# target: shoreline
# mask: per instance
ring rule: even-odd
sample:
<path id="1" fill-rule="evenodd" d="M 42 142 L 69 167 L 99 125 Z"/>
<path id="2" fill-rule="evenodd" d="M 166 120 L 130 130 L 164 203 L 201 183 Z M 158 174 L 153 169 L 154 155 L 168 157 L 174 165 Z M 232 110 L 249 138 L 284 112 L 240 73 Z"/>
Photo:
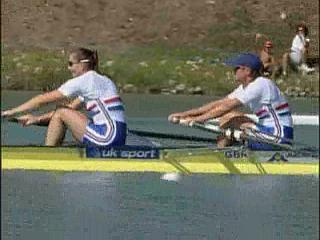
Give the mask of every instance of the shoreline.
<path id="1" fill-rule="evenodd" d="M 158 95 L 166 96 L 189 97 L 187 96 L 203 97 L 211 97 L 218 98 L 223 96 L 225 95 L 215 95 L 205 94 L 201 95 L 197 94 L 192 95 L 190 94 L 175 94 L 157 93 L 153 93 L 139 92 L 133 93 L 135 92 L 123 92 L 119 91 L 120 96 L 122 94 L 124 94 L 130 96 L 130 95 L 141 94 L 153 96 L 160 96 Z M 289 96 L 285 95 L 285 97 L 289 98 L 291 100 L 315 100 L 320 98 L 317 95 L 316 97 L 312 96 Z M 2 89 L 1 92 L 3 93 L 18 92 L 22 91 L 23 92 L 35 92 L 37 93 L 42 91 L 40 90 L 18 90 L 6 89 Z"/>
<path id="2" fill-rule="evenodd" d="M 173 48 L 169 49 L 165 46 L 150 46 L 143 48 L 135 47 L 120 53 L 114 53 L 104 49 L 99 49 L 100 61 L 100 71 L 111 78 L 116 84 L 120 93 L 137 93 L 160 94 L 183 95 L 210 95 L 221 96 L 226 94 L 234 89 L 235 85 L 232 69 L 226 67 L 222 64 L 223 60 L 233 55 L 221 49 L 198 49 L 193 47 L 177 48 Z M 39 49 L 28 51 L 8 49 L 4 48 L 2 55 L 2 74 L 1 85 L 3 90 L 48 91 L 56 88 L 71 77 L 67 67 L 67 53 L 63 50 L 49 50 Z M 314 98 L 319 97 L 319 69 L 311 75 L 303 75 L 293 72 L 289 72 L 289 78 L 279 77 L 274 79 L 277 84 L 285 95 L 289 97 L 302 97 Z"/>

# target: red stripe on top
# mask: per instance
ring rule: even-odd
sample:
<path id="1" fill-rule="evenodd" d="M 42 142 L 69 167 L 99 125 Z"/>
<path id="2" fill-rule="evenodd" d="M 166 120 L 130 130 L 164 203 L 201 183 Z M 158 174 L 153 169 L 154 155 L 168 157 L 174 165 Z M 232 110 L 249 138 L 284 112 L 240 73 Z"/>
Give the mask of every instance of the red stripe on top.
<path id="1" fill-rule="evenodd" d="M 114 98 L 107 99 L 103 101 L 103 102 L 107 104 L 110 103 L 118 101 L 121 101 L 121 98 L 119 97 L 112 97 Z"/>
<path id="2" fill-rule="evenodd" d="M 91 105 L 88 109 L 87 107 L 87 111 L 91 111 L 92 109 L 96 107 L 96 104 Z"/>
<path id="3" fill-rule="evenodd" d="M 256 113 L 256 114 L 258 117 L 262 114 L 268 111 L 264 109 L 263 109 L 257 112 Z"/>
<path id="4" fill-rule="evenodd" d="M 118 101 L 121 101 L 121 98 L 117 96 L 118 97 L 115 97 L 108 99 L 102 101 L 107 104 Z M 94 104 L 92 105 L 88 108 L 87 107 L 87 111 L 89 111 L 96 107 L 98 105 Z"/>
<path id="5" fill-rule="evenodd" d="M 275 110 L 281 110 L 289 107 L 289 104 L 287 103 L 283 103 L 285 104 L 282 104 L 276 107 Z M 258 117 L 264 113 L 268 111 L 265 109 L 263 109 L 255 113 Z"/>
<path id="6" fill-rule="evenodd" d="M 285 104 L 282 104 L 276 107 L 276 108 L 274 109 L 279 110 L 289 107 L 289 104 L 287 103 L 283 103 Z"/>

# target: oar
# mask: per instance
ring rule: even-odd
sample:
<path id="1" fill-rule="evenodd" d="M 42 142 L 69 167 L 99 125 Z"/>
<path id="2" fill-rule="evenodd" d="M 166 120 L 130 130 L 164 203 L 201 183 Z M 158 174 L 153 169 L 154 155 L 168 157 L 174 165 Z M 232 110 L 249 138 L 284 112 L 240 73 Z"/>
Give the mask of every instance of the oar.
<path id="1" fill-rule="evenodd" d="M 166 139 L 175 140 L 183 140 L 188 141 L 203 142 L 215 144 L 215 139 L 211 138 L 200 137 L 194 136 L 190 136 L 179 134 L 174 134 L 162 133 L 150 131 L 132 130 L 131 129 L 127 131 L 129 132 L 142 137 L 149 137 Z M 5 118 L 8 122 L 19 123 L 19 121 L 17 117 L 14 117 L 10 118 Z M 48 126 L 48 122 L 40 122 L 33 124 L 35 126 L 46 127 Z"/>
<path id="2" fill-rule="evenodd" d="M 3 120 L 14 123 L 20 123 L 20 120 L 19 122 L 18 117 L 3 118 L 2 116 L 2 120 Z M 49 123 L 47 122 L 38 122 L 31 125 L 37 126 L 46 127 L 47 127 Z"/>
<path id="3" fill-rule="evenodd" d="M 201 137 L 194 136 L 190 136 L 179 134 L 173 134 L 154 132 L 150 131 L 132 130 L 128 130 L 128 132 L 129 132 L 136 135 L 144 137 L 149 137 L 166 139 L 175 140 L 182 140 L 191 141 L 202 142 L 215 143 L 215 139 L 211 138 Z"/>
<path id="4" fill-rule="evenodd" d="M 205 123 L 201 123 L 193 121 L 186 123 L 188 122 L 180 118 L 179 123 L 186 126 L 193 127 L 203 130 L 211 132 L 225 135 L 227 137 L 233 138 L 238 141 L 243 140 L 252 140 L 268 144 L 288 150 L 293 150 L 292 146 L 288 144 L 280 144 L 276 142 L 275 141 L 275 140 L 279 139 L 283 141 L 292 142 L 292 140 L 290 139 L 280 138 L 257 130 L 249 129 L 240 130 L 238 129 L 222 129 L 217 125 Z"/>
<path id="5" fill-rule="evenodd" d="M 319 157 L 319 148 L 314 147 L 310 147 L 310 146 L 304 143 L 296 141 L 292 141 L 292 139 L 284 138 L 278 138 L 283 141 L 290 142 L 292 143 L 292 145 L 288 144 L 280 144 L 273 141 L 272 140 L 277 138 L 277 137 L 271 134 L 263 133 L 259 131 L 251 129 L 246 129 L 246 132 L 239 130 L 234 131 L 235 130 L 227 129 L 223 130 L 218 126 L 212 124 L 204 123 L 193 123 L 192 126 L 198 129 L 215 133 L 222 134 L 229 132 L 225 135 L 232 133 L 232 130 L 234 135 L 235 131 L 238 137 L 242 132 L 243 134 L 242 136 L 244 140 L 251 140 L 272 145 L 276 147 L 297 153 L 302 156 L 306 156 Z M 182 122 L 183 125 L 188 126 Z"/>
<path id="6" fill-rule="evenodd" d="M 18 123 L 19 122 L 17 118 L 15 117 L 5 117 L 1 116 L 1 122 L 11 122 Z"/>
<path id="7" fill-rule="evenodd" d="M 316 126 L 319 125 L 319 116 L 317 115 L 292 115 L 293 123 L 295 125 L 312 125 Z M 254 121 L 257 122 L 259 120 L 257 116 L 253 114 L 247 114 L 245 115 Z M 219 119 L 211 119 L 207 121 L 209 122 L 207 123 L 211 123 L 215 124 L 219 123 Z"/>

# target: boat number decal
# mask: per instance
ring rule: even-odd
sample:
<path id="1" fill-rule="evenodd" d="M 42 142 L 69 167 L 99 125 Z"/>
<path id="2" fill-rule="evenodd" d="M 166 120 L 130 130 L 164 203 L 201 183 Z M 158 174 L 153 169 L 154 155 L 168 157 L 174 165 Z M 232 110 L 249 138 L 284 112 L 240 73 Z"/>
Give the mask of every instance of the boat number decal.
<path id="1" fill-rule="evenodd" d="M 243 158 L 248 157 L 248 152 L 245 150 L 229 150 L 224 152 L 224 156 L 227 158 Z"/>

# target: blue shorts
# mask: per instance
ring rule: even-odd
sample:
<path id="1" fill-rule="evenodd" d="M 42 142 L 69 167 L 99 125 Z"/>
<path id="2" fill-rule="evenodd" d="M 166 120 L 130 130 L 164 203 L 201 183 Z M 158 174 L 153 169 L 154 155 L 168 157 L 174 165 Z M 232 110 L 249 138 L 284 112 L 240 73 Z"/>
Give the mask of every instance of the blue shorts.
<path id="1" fill-rule="evenodd" d="M 104 124 L 100 125 L 97 125 L 92 122 L 89 122 L 86 128 L 86 131 L 83 137 L 82 143 L 86 145 L 95 146 L 120 146 L 125 145 L 127 132 L 127 127 L 126 123 L 114 121 L 109 125 Z"/>
<path id="2" fill-rule="evenodd" d="M 248 148 L 252 150 L 269 151 L 280 150 L 281 148 L 270 144 L 258 142 L 253 140 L 248 140 Z M 277 143 L 280 144 L 292 144 L 293 136 L 293 128 L 291 127 L 283 126 L 282 129 L 281 140 Z M 256 127 L 257 125 L 258 130 L 262 132 L 262 133 L 266 133 L 271 135 L 275 135 L 275 128 L 273 127 L 269 127 L 257 124 Z"/>

